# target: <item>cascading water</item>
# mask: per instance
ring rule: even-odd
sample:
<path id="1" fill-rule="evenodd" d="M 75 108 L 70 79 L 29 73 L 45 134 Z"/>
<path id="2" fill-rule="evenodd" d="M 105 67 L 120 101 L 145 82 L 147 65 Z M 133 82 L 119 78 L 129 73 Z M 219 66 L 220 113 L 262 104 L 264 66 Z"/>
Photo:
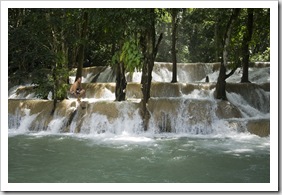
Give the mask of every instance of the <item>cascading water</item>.
<path id="1" fill-rule="evenodd" d="M 9 182 L 70 182 L 74 183 L 87 182 L 144 182 L 148 183 L 155 182 L 178 182 L 183 183 L 196 182 L 225 182 L 252 183 L 261 182 L 266 183 L 270 181 L 269 166 L 269 155 L 270 145 L 269 134 L 270 106 L 269 77 L 269 67 L 251 68 L 250 79 L 254 84 L 242 85 L 237 83 L 240 79 L 241 72 L 237 71 L 231 80 L 227 81 L 227 92 L 228 102 L 217 100 L 213 97 L 219 64 L 180 64 L 178 70 L 178 83 L 174 84 L 170 83 L 172 72 L 171 63 L 156 63 L 154 68 L 151 95 L 148 105 L 150 116 L 148 132 L 143 130 L 143 123 L 140 113 L 142 93 L 140 84 L 141 72 L 127 73 L 128 80 L 126 102 L 115 102 L 115 84 L 112 69 L 103 67 L 87 69 L 83 74 L 83 86 L 86 90 L 86 97 L 81 100 L 86 101 L 86 107 L 82 108 L 76 100 L 72 98 L 59 102 L 54 115 L 50 115 L 52 108 L 52 101 L 35 99 L 29 86 L 14 87 L 9 90 Z M 206 75 L 209 76 L 210 83 L 204 83 Z M 23 88 L 29 88 L 28 94 Z M 34 155 L 28 159 L 26 155 Z"/>

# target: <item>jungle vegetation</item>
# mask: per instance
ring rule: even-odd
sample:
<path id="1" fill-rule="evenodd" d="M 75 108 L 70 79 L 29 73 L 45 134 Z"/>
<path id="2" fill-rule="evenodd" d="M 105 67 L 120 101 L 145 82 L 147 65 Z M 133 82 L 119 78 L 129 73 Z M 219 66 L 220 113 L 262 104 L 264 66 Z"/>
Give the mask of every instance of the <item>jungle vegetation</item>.
<path id="1" fill-rule="evenodd" d="M 126 85 L 125 72 L 142 71 L 142 77 L 141 81 L 143 97 L 143 116 L 146 117 L 146 104 L 150 96 L 150 91 L 154 61 L 173 62 L 173 73 L 172 82 L 177 82 L 176 74 L 177 68 L 177 63 L 204 62 L 221 62 L 220 72 L 215 93 L 215 97 L 219 99 L 226 99 L 225 90 L 225 80 L 240 66 L 243 70 L 242 82 L 248 82 L 248 66 L 250 62 L 270 60 L 270 9 L 249 8 L 233 9 L 192 8 L 174 9 L 170 8 L 166 9 L 150 8 L 145 9 L 107 8 L 79 9 L 15 8 L 10 8 L 8 14 L 8 72 L 9 80 L 19 85 L 29 79 L 36 87 L 36 95 L 41 98 L 46 98 L 51 90 L 54 102 L 66 98 L 69 85 L 68 79 L 71 68 L 77 68 L 76 78 L 81 76 L 83 67 L 94 66 L 111 66 L 116 72 L 116 101 L 125 101 L 125 92 Z"/>

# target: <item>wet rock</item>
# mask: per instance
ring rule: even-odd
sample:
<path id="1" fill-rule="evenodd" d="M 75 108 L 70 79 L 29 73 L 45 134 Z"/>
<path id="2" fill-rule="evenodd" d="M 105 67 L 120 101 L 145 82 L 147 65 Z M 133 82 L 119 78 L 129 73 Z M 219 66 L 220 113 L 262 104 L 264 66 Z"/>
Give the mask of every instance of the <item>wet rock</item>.
<path id="1" fill-rule="evenodd" d="M 270 120 L 268 119 L 259 119 L 255 120 L 252 120 L 248 121 L 247 126 L 248 131 L 253 134 L 255 134 L 261 137 L 265 137 L 270 135 Z"/>
<path id="2" fill-rule="evenodd" d="M 157 83 L 153 83 L 151 87 L 151 96 L 154 97 L 179 97 L 181 95 L 180 92 L 180 85 L 176 83 L 171 83 L 159 82 L 155 82 Z"/>
<path id="3" fill-rule="evenodd" d="M 143 97 L 141 89 L 141 84 L 139 83 L 128 83 L 126 89 L 126 98 L 130 98 L 141 99 Z"/>
<path id="4" fill-rule="evenodd" d="M 231 102 L 225 101 L 221 101 L 221 100 L 217 102 L 216 115 L 219 119 L 223 119 L 236 118 L 242 118 L 242 115 L 239 109 L 230 103 Z"/>

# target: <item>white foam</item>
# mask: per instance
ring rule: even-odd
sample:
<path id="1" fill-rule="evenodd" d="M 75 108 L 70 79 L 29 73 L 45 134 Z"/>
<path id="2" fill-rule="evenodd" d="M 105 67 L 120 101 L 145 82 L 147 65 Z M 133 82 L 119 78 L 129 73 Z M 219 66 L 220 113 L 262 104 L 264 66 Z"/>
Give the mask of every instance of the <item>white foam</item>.
<path id="1" fill-rule="evenodd" d="M 186 95 L 187 94 L 182 94 L 182 98 L 187 99 L 207 99 L 213 101 L 215 100 L 213 95 L 215 90 L 216 89 L 208 90 L 202 90 L 194 89 L 192 92 Z"/>
<path id="2" fill-rule="evenodd" d="M 150 142 L 155 141 L 151 138 L 150 138 L 142 136 L 136 136 L 135 134 L 135 136 L 125 133 L 124 133 L 121 135 L 115 136 L 104 139 L 106 141 L 114 141 L 131 142 L 136 142 L 134 143 L 139 142 L 137 143 L 146 142 Z"/>
<path id="3" fill-rule="evenodd" d="M 18 91 L 27 87 L 32 87 L 36 85 L 31 84 L 27 84 L 25 85 L 18 85 L 13 87 L 9 89 L 8 96 L 9 99 L 38 99 L 35 94 L 35 92 L 34 92 L 27 94 L 23 92 L 20 91 Z"/>
<path id="4" fill-rule="evenodd" d="M 9 134 L 10 133 L 15 135 L 16 134 L 24 134 L 28 132 L 30 127 L 30 126 L 34 120 L 36 118 L 38 114 L 36 114 L 30 115 L 30 109 L 23 109 L 24 115 L 22 116 L 15 117 L 20 120 L 19 125 L 20 126 L 15 126 L 10 128 L 9 130 Z"/>
<path id="5" fill-rule="evenodd" d="M 61 130 L 64 124 L 65 117 L 54 117 L 54 119 L 48 124 L 47 131 L 49 131 L 53 133 L 59 133 Z"/>
<path id="6" fill-rule="evenodd" d="M 256 119 L 263 118 L 268 118 L 270 117 L 269 113 L 264 113 L 253 107 L 240 95 L 235 93 L 230 93 L 226 92 L 227 97 L 230 102 L 238 108 L 239 108 L 245 119 L 246 118 L 258 118 Z M 260 97 L 258 97 L 256 101 L 260 101 Z"/>
<path id="7" fill-rule="evenodd" d="M 171 125 L 175 133 L 171 133 L 166 136 L 186 136 L 227 138 L 241 136 L 236 125 L 232 126 L 228 121 L 218 119 L 215 114 L 216 101 L 213 95 L 215 89 L 209 90 L 200 90 L 196 89 L 187 95 L 183 94 L 179 97 L 167 99 L 178 99 L 183 101 L 183 105 L 179 109 L 176 116 L 167 113 L 164 117 L 169 117 Z M 134 136 L 142 134 L 146 137 L 153 137 L 159 134 L 159 128 L 151 117 L 149 124 L 149 130 L 146 132 L 143 131 L 142 120 L 138 110 L 133 111 L 130 102 L 140 103 L 141 99 L 134 99 L 134 98 L 119 105 L 119 116 L 113 119 L 97 113 L 90 113 L 86 115 L 82 124 L 80 134 L 92 135 L 95 136 L 103 134 L 109 134 L 114 139 L 128 141 L 127 139 L 140 140 Z M 211 101 L 212 109 L 211 123 L 189 124 L 190 116 L 187 112 L 184 102 L 189 99 L 206 100 Z M 244 124 L 249 119 L 270 119 L 269 112 L 262 112 L 252 106 L 239 94 L 227 92 L 227 97 L 232 104 L 239 108 L 243 116 L 240 123 Z M 36 115 L 29 116 L 29 112 L 25 110 L 26 114 L 22 117 L 14 120 L 20 120 L 18 127 L 9 127 L 11 133 L 20 132 L 24 133 L 29 131 L 29 126 L 36 117 Z M 269 80 L 269 68 L 249 68 L 250 78 L 259 82 L 265 82 Z M 165 66 L 160 68 L 155 67 L 153 73 L 153 81 L 171 82 L 172 73 Z M 65 117 L 55 116 L 48 125 L 47 131 L 54 134 L 59 133 L 66 121 Z M 101 101 L 115 101 L 115 93 L 106 88 L 101 93 L 99 98 L 84 98 L 81 100 L 91 103 Z M 209 76 L 210 82 L 216 82 L 218 75 L 218 71 L 212 72 L 211 66 L 206 65 L 205 70 Z M 269 92 L 262 91 L 255 91 L 258 95 L 257 100 L 261 106 L 265 104 L 264 98 L 269 98 Z M 9 90 L 9 97 L 14 98 L 31 98 L 35 95 L 31 94 L 25 97 L 15 95 L 17 90 L 21 86 L 17 86 Z M 102 80 L 104 79 L 108 81 L 112 79 L 112 70 L 109 66 L 104 72 L 100 74 Z M 189 73 L 185 72 L 184 69 L 178 68 L 178 76 L 180 80 L 185 78 L 189 80 Z M 239 68 L 228 82 L 238 82 L 241 78 L 241 73 Z M 141 72 L 135 71 L 132 75 L 132 81 L 141 82 Z M 70 125 L 70 133 L 76 132 L 77 119 L 75 117 Z M 90 73 L 85 78 L 81 78 L 83 82 L 89 82 L 94 74 Z M 75 76 L 70 76 L 70 83 L 74 81 Z M 162 125 L 166 126 L 167 120 L 164 118 Z M 205 77 L 200 81 L 204 81 Z M 128 134 L 128 137 L 123 135 Z M 76 98 L 70 98 L 72 100 Z"/>
<path id="8" fill-rule="evenodd" d="M 139 82 L 140 83 L 141 82 L 142 72 L 135 72 L 134 71 L 133 76 L 132 82 Z"/>
<path id="9" fill-rule="evenodd" d="M 249 68 L 249 79 L 252 83 L 256 83 L 258 84 L 262 83 L 266 83 L 270 82 L 270 67 L 265 67 L 267 68 Z M 226 82 L 233 83 L 239 83 L 241 82 L 242 74 L 242 70 L 243 69 L 239 68 L 233 73 L 235 74 L 231 75 L 227 80 L 226 78 Z M 209 78 L 209 82 L 217 82 L 219 71 L 215 71 L 207 74 Z M 205 78 L 202 79 L 201 82 L 205 82 Z M 226 72 L 228 73 L 230 70 Z"/>
<path id="10" fill-rule="evenodd" d="M 170 82 L 172 79 L 172 72 L 167 69 L 168 68 L 163 67 L 161 68 L 160 68 L 157 70 L 153 70 L 152 75 L 152 81 L 155 82 Z"/>

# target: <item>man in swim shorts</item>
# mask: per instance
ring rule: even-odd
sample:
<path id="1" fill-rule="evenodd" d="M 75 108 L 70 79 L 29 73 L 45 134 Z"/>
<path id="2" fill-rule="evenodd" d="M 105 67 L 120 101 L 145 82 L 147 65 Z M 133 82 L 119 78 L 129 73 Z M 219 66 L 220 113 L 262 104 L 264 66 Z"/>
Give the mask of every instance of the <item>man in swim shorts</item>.
<path id="1" fill-rule="evenodd" d="M 86 92 L 83 88 L 82 90 L 81 83 L 81 77 L 79 77 L 72 85 L 70 89 L 70 93 L 76 97 L 79 102 L 80 100 L 80 98 L 85 96 L 85 92 Z"/>

